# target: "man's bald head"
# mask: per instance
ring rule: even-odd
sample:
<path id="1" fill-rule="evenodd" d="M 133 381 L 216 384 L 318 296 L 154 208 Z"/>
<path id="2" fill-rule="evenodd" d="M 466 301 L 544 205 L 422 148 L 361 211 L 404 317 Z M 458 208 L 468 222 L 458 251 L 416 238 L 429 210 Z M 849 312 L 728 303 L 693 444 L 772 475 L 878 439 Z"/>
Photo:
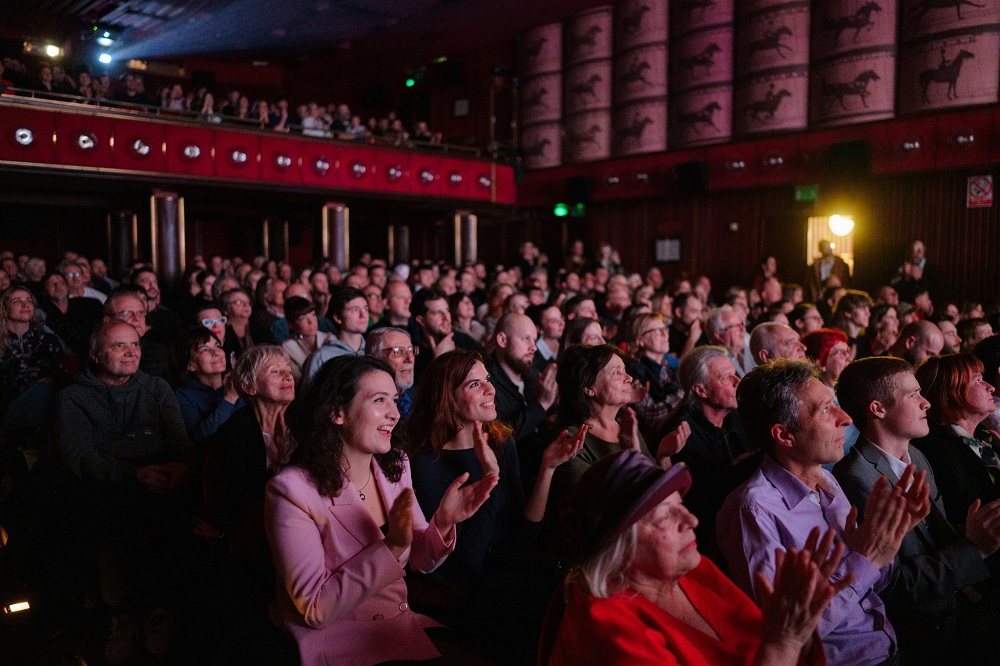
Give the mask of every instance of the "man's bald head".
<path id="1" fill-rule="evenodd" d="M 750 338 L 750 349 L 754 360 L 759 364 L 767 363 L 780 358 L 801 360 L 805 358 L 805 346 L 800 342 L 798 334 L 792 328 L 787 325 L 775 322 L 765 322 L 754 328 Z"/>
<path id="2" fill-rule="evenodd" d="M 944 344 L 944 339 L 940 329 L 934 323 L 924 320 L 908 323 L 902 330 L 896 342 L 889 351 L 890 355 L 902 358 L 910 363 L 914 367 L 928 358 L 940 354 Z"/>
<path id="3" fill-rule="evenodd" d="M 288 301 L 290 298 L 298 296 L 310 301 L 312 301 L 312 296 L 309 287 L 297 282 L 293 282 L 286 287 L 283 292 L 284 301 Z"/>
<path id="4" fill-rule="evenodd" d="M 498 360 L 518 375 L 525 375 L 530 371 L 536 349 L 537 329 L 529 316 L 516 313 L 507 313 L 501 317 L 497 324 L 495 334 Z"/>

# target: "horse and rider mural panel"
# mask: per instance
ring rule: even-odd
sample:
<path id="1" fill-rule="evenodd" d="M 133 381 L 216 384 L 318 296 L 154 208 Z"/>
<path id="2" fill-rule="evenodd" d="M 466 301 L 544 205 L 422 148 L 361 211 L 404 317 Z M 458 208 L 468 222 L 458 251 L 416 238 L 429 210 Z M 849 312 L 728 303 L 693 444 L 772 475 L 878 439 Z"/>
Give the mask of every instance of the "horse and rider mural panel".
<path id="1" fill-rule="evenodd" d="M 732 139 L 733 82 L 734 78 L 734 18 L 735 8 L 733 0 L 719 0 L 707 6 L 701 6 L 698 0 L 673 0 L 671 17 L 669 124 L 668 140 L 671 148 L 680 148 L 726 142 Z"/>

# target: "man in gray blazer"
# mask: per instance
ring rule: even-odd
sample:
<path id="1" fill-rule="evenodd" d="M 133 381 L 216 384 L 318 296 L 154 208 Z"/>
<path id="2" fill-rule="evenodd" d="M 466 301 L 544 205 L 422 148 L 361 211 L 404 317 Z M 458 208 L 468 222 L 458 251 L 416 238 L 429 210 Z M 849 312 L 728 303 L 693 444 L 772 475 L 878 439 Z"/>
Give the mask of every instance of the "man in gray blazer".
<path id="1" fill-rule="evenodd" d="M 978 500 L 969 508 L 967 523 L 964 528 L 947 523 L 941 497 L 926 457 L 909 442 L 928 433 L 927 411 L 930 405 L 922 396 L 911 366 L 900 358 L 870 357 L 850 363 L 838 380 L 837 395 L 841 405 L 862 432 L 853 450 L 835 466 L 833 472 L 852 504 L 863 513 L 867 498 L 882 475 L 894 486 L 909 463 L 926 472 L 932 505 L 929 516 L 904 537 L 891 584 L 882 595 L 909 663 L 943 663 L 942 659 L 966 656 L 970 663 L 998 663 L 1000 649 L 995 638 L 997 617 L 989 608 L 994 600 L 975 587 L 991 578 L 985 559 L 1000 549 L 1000 500 L 981 507 Z"/>

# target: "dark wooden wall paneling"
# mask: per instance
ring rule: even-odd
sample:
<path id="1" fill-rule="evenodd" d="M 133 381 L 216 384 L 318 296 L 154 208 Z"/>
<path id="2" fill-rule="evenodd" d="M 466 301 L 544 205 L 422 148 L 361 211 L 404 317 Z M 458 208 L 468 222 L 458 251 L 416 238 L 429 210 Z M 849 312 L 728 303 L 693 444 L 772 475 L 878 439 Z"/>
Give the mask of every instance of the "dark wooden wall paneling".
<path id="1" fill-rule="evenodd" d="M 967 209 L 965 198 L 967 178 L 972 175 L 992 174 L 996 182 L 1000 177 L 1000 172 L 995 166 L 991 168 L 903 176 L 878 180 L 861 190 L 868 195 L 865 203 L 877 225 L 859 253 L 863 261 L 859 269 L 862 281 L 870 281 L 892 273 L 898 265 L 910 241 L 918 237 L 925 242 L 929 259 L 937 268 L 939 287 L 936 296 L 937 301 L 953 300 L 960 303 L 966 300 L 996 302 L 1000 296 L 1000 266 L 996 263 L 1000 252 L 1000 235 L 996 229 L 1000 219 L 997 208 Z"/>
<path id="2" fill-rule="evenodd" d="M 1000 234 L 997 207 L 967 210 L 965 206 L 966 178 L 972 175 L 991 174 L 1000 183 L 997 167 L 879 177 L 822 186 L 819 202 L 805 206 L 795 203 L 791 186 L 715 192 L 697 196 L 668 197 L 587 204 L 587 219 L 572 222 L 591 251 L 603 239 L 617 248 L 628 270 L 644 271 L 654 264 L 654 239 L 661 237 L 680 237 L 684 254 L 680 264 L 659 264 L 667 279 L 688 275 L 709 274 L 716 294 L 721 294 L 729 284 L 750 283 L 761 254 L 775 253 L 783 280 L 797 282 L 804 279 L 805 232 L 808 216 L 847 213 L 855 216 L 856 285 L 871 290 L 886 282 L 901 262 L 909 243 L 917 237 L 926 242 L 929 260 L 937 267 L 939 287 L 934 300 L 977 300 L 992 303 L 998 300 L 1000 283 Z M 559 228 L 560 222 L 549 210 L 523 209 L 520 221 L 480 232 L 481 252 L 493 262 L 513 257 L 519 242 L 532 239 L 559 264 L 562 256 L 562 237 L 545 231 Z"/>

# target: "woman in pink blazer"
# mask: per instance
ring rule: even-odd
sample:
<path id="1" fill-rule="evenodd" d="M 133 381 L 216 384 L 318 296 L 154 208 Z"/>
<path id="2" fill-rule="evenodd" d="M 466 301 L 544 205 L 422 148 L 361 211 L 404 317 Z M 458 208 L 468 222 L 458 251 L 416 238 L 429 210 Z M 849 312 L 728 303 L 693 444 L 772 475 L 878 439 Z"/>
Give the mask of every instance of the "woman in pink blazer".
<path id="1" fill-rule="evenodd" d="M 274 477 L 267 485 L 265 515 L 268 537 L 276 569 L 277 593 L 271 608 L 271 619 L 297 641 L 302 664 L 373 664 L 390 660 L 426 660 L 439 655 L 424 629 L 437 623 L 408 609 L 404 566 L 423 572 L 434 571 L 455 547 L 455 524 L 469 518 L 485 501 L 498 480 L 495 474 L 462 488 L 469 475 L 458 476 L 428 524 L 413 496 L 408 461 L 391 436 L 399 418 L 393 374 L 388 365 L 374 358 L 342 356 L 327 363 L 311 382 L 291 429 L 298 445 L 291 465 Z"/>

